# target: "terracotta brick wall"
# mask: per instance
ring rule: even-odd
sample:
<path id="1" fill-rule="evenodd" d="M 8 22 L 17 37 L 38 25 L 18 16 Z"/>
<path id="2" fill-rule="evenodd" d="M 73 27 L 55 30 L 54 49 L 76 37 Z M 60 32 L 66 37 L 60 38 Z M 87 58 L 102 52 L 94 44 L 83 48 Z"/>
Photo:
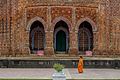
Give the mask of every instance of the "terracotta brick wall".
<path id="1" fill-rule="evenodd" d="M 54 55 L 53 41 L 53 37 L 54 29 L 56 23 L 61 20 L 65 21 L 68 25 L 69 29 L 69 52 L 70 56 L 74 56 L 74 55 L 78 56 L 78 29 L 80 24 L 84 21 L 88 21 L 91 25 L 93 30 L 94 41 L 93 45 L 94 45 L 93 53 L 95 57 L 97 55 L 102 56 L 100 55 L 106 56 L 115 55 L 113 54 L 119 55 L 120 53 L 120 11 L 119 6 L 120 0 L 70 0 L 71 1 L 65 0 L 64 1 L 58 0 L 9 0 L 0 0 L 0 55 L 3 56 L 33 56 L 30 54 L 29 43 L 29 32 L 30 27 L 35 20 L 41 21 L 44 27 L 45 33 L 46 42 L 45 40 L 45 55 L 51 56 Z"/>

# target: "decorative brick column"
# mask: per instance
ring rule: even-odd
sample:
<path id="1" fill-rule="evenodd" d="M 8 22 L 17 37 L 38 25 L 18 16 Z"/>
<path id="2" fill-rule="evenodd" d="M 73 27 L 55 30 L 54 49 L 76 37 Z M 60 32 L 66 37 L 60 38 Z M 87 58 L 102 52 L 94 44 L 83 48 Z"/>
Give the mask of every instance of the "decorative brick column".
<path id="1" fill-rule="evenodd" d="M 70 56 L 74 56 L 78 54 L 78 49 L 77 36 L 76 32 L 70 32 L 69 37 L 70 35 L 69 39 L 70 38 L 69 42 L 70 40 L 69 46 L 70 44 L 69 48 Z"/>
<path id="2" fill-rule="evenodd" d="M 53 41 L 53 31 L 48 31 L 50 32 L 45 32 L 46 39 L 45 43 L 46 41 L 45 49 L 44 49 L 46 57 L 47 56 L 53 56 L 54 54 Z"/>
<path id="3" fill-rule="evenodd" d="M 30 52 L 29 43 L 29 31 L 26 31 L 26 33 L 24 43 L 24 50 L 23 48 L 24 54 L 25 56 L 31 54 Z"/>
<path id="4" fill-rule="evenodd" d="M 92 55 L 94 56 L 99 54 L 98 51 L 98 32 L 93 32 L 93 48 L 92 53 L 93 51 Z"/>

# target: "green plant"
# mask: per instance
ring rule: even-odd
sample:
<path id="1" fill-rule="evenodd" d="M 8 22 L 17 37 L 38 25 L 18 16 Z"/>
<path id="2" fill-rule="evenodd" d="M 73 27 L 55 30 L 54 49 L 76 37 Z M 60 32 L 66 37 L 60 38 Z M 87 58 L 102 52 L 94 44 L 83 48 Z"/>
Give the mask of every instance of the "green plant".
<path id="1" fill-rule="evenodd" d="M 62 70 L 63 68 L 64 70 L 64 65 L 57 63 L 56 62 L 53 66 L 53 67 L 57 72 L 61 72 Z"/>

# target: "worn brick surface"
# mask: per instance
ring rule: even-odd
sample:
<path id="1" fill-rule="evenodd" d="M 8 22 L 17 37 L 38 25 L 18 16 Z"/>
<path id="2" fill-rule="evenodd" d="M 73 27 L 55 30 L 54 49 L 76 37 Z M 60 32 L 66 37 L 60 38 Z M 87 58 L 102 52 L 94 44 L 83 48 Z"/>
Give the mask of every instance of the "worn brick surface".
<path id="1" fill-rule="evenodd" d="M 94 47 L 93 51 L 94 55 L 105 55 L 103 56 L 115 55 L 120 56 L 120 4 L 119 6 L 120 0 L 0 0 L 0 55 L 3 56 L 30 56 L 29 41 L 29 30 L 33 22 L 38 19 L 38 16 L 41 20 L 43 21 L 41 21 L 44 27 L 45 32 L 46 42 L 45 50 L 46 54 L 54 55 L 53 40 L 53 35 L 54 31 L 55 23 L 60 20 L 60 19 L 65 21 L 68 25 L 70 34 L 69 43 L 70 47 L 69 52 L 72 56 L 72 54 L 77 54 L 78 52 L 78 38 L 77 40 L 78 32 L 78 28 L 81 22 L 84 21 L 88 21 L 91 25 L 93 29 L 94 43 Z"/>

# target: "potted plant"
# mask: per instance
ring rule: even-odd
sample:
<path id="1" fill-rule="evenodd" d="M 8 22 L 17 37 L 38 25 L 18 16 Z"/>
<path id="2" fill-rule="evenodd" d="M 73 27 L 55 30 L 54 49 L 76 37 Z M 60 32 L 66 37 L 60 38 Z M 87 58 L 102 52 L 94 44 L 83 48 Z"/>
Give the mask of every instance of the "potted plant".
<path id="1" fill-rule="evenodd" d="M 60 72 L 64 69 L 64 65 L 57 63 L 53 65 L 53 68 L 58 72 Z"/>
<path id="2" fill-rule="evenodd" d="M 52 75 L 53 79 L 54 80 L 66 80 L 66 76 L 65 75 L 62 71 L 64 69 L 64 65 L 57 63 L 56 62 L 53 66 L 53 68 L 57 71 Z"/>

